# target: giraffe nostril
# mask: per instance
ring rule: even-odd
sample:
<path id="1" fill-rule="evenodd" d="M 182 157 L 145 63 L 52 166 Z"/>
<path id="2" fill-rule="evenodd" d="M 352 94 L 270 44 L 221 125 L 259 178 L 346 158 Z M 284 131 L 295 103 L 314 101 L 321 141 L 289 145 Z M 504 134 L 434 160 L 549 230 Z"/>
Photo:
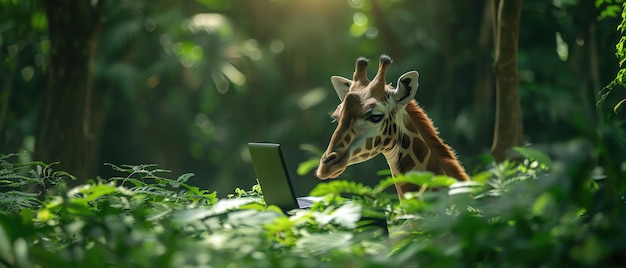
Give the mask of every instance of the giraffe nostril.
<path id="1" fill-rule="evenodd" d="M 337 161 L 338 157 L 338 154 L 336 152 L 332 152 L 325 157 L 322 162 L 325 164 L 332 164 Z"/>

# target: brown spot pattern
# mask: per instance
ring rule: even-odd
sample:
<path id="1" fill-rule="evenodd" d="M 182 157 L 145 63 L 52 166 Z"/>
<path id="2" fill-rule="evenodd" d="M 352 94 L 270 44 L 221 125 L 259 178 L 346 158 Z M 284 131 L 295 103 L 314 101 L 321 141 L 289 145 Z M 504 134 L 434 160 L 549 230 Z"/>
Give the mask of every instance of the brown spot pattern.
<path id="1" fill-rule="evenodd" d="M 398 164 L 398 167 L 401 173 L 402 171 L 403 173 L 412 169 L 415 167 L 415 163 L 410 154 L 407 154 L 407 155 L 401 158 Z"/>
<path id="2" fill-rule="evenodd" d="M 390 144 L 391 140 L 392 139 L 388 137 L 384 140 L 383 145 L 384 146 L 386 146 Z"/>
<path id="3" fill-rule="evenodd" d="M 410 144 L 410 137 L 405 133 L 402 134 L 401 144 L 402 148 L 407 149 L 409 148 Z"/>
<path id="4" fill-rule="evenodd" d="M 428 149 L 425 143 L 421 138 L 415 137 L 413 140 L 413 150 L 418 161 L 423 163 L 425 158 L 428 153 Z"/>

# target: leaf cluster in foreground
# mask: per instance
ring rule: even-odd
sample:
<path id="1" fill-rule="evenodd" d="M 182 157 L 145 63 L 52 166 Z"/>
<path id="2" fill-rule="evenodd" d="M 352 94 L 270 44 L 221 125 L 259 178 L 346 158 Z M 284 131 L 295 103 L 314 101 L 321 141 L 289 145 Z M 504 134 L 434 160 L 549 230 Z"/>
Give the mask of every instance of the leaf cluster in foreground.
<path id="1" fill-rule="evenodd" d="M 614 266 L 624 262 L 623 252 L 626 242 L 623 189 L 612 183 L 611 174 L 598 170 L 586 144 L 573 142 L 558 150 L 569 152 L 552 160 L 542 153 L 526 148 L 516 149 L 527 158 L 519 162 L 504 162 L 474 175 L 472 181 L 462 182 L 428 173 L 412 173 L 384 180 L 374 187 L 338 180 L 318 185 L 310 194 L 323 197 L 308 210 L 295 210 L 285 213 L 276 207 L 265 205 L 258 185 L 249 190 L 237 189 L 225 199 L 218 199 L 216 193 L 186 184 L 192 174 L 184 174 L 174 179 L 166 178 L 170 173 L 155 166 L 110 166 L 124 175 L 69 188 L 65 183 L 72 175 L 54 170 L 54 166 L 41 163 L 13 163 L 14 156 L 0 157 L 0 266 L 9 267 L 271 267 L 371 267 L 426 266 L 444 267 L 465 266 L 499 267 L 504 266 Z M 422 191 L 406 194 L 402 202 L 389 190 L 395 180 L 421 185 Z"/>

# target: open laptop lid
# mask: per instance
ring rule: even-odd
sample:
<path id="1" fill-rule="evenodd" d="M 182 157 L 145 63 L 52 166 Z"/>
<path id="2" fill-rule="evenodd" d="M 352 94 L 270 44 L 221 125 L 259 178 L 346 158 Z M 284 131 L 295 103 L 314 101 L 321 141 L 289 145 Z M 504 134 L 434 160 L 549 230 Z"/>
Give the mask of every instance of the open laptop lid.
<path id="1" fill-rule="evenodd" d="M 299 207 L 291 181 L 287 172 L 286 166 L 280 148 L 280 144 L 266 143 L 249 143 L 248 146 L 255 171 L 266 203 L 277 206 L 286 211 L 294 209 Z"/>

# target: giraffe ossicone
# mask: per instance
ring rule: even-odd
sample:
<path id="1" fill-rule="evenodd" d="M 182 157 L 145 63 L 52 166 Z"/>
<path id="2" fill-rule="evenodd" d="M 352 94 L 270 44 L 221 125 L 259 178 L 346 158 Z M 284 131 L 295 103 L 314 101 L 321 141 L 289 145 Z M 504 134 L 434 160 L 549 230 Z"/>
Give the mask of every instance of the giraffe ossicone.
<path id="1" fill-rule="evenodd" d="M 340 76 L 331 76 L 331 82 L 341 102 L 331 116 L 338 124 L 332 136 L 327 149 L 321 158 L 316 174 L 321 179 L 335 178 L 344 172 L 347 166 L 368 160 L 381 153 L 385 156 L 393 175 L 402 174 L 412 170 L 427 171 L 456 178 L 460 180 L 467 180 L 468 176 L 450 147 L 443 142 L 432 122 L 413 98 L 417 92 L 419 75 L 418 71 L 410 71 L 400 76 L 395 87 L 386 83 L 386 73 L 393 60 L 387 56 L 381 55 L 378 70 L 374 78 L 370 82 L 366 72 L 369 61 L 361 57 L 356 60 L 355 71 L 351 80 Z M 396 187 L 400 198 L 404 192 L 418 190 L 414 185 L 397 183 Z"/>

